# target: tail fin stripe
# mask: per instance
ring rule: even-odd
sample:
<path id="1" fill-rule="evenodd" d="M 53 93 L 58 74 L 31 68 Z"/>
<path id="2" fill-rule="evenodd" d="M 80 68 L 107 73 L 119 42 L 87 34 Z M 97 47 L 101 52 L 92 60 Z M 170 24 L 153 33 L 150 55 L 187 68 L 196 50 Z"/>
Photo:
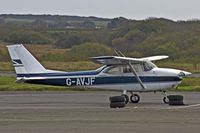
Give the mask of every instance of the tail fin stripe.
<path id="1" fill-rule="evenodd" d="M 13 64 L 15 68 L 16 73 L 18 74 L 22 74 L 37 73 L 46 73 L 47 71 L 32 55 L 22 44 L 18 44 L 14 45 L 9 45 L 7 46 L 9 51 L 9 53 L 11 57 Z"/>

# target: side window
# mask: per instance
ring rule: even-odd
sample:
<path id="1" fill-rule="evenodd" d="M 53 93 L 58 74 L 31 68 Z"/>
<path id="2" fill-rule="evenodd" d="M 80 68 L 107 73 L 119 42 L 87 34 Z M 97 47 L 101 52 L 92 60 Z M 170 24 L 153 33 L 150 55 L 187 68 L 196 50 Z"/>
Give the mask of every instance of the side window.
<path id="1" fill-rule="evenodd" d="M 130 67 L 127 65 L 128 66 L 123 66 L 123 73 L 130 73 L 131 71 Z"/>
<path id="2" fill-rule="evenodd" d="M 118 66 L 112 66 L 103 72 L 106 73 L 115 75 L 119 75 L 125 73 L 132 73 L 131 69 L 129 65 L 122 65 Z M 132 65 L 136 72 L 137 73 L 151 70 L 152 68 L 146 63 L 145 65 L 145 61 L 144 63 L 134 64 L 132 64 Z"/>
<path id="3" fill-rule="evenodd" d="M 143 72 L 144 70 L 142 66 L 142 64 L 132 64 L 133 67 L 137 73 L 139 72 Z"/>
<path id="4" fill-rule="evenodd" d="M 105 71 L 105 73 L 112 74 L 122 74 L 123 72 L 122 71 L 122 67 L 118 66 L 114 67 L 112 67 L 107 71 Z"/>

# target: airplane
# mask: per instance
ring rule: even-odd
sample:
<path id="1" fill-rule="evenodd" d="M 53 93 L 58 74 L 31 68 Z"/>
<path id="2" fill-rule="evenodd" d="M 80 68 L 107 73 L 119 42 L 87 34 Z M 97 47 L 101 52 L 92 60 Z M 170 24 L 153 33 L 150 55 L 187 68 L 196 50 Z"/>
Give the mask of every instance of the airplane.
<path id="1" fill-rule="evenodd" d="M 122 96 L 124 96 L 126 103 L 130 102 L 134 103 L 138 103 L 140 101 L 140 97 L 137 92 L 155 92 L 159 91 L 164 93 L 165 95 L 163 99 L 163 103 L 168 103 L 169 99 L 167 97 L 166 91 L 169 89 L 175 88 L 181 83 L 182 79 L 192 73 L 181 70 L 166 68 L 159 68 L 152 62 L 155 61 L 168 58 L 168 56 L 164 55 L 155 56 L 140 58 L 135 58 L 125 57 L 120 51 L 116 50 L 116 54 L 119 56 L 104 56 L 92 57 L 90 60 L 103 66 L 95 70 L 86 71 L 68 72 L 53 70 L 45 69 L 29 51 L 21 44 L 16 44 L 14 45 L 8 45 L 7 47 L 15 69 L 16 73 L 16 82 L 21 82 L 35 84 L 40 84 L 61 86 L 74 87 L 82 87 L 108 90 L 123 91 Z M 130 98 L 127 94 L 127 91 L 131 93 Z"/>

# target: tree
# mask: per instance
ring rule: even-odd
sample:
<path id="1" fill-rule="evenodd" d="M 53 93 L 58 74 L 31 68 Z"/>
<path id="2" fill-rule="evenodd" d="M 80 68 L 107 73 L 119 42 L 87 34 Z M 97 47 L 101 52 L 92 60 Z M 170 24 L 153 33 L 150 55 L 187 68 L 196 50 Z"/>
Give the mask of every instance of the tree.
<path id="1" fill-rule="evenodd" d="M 115 18 L 110 21 L 107 25 L 107 28 L 112 29 L 121 27 L 126 26 L 129 24 L 129 20 L 125 18 L 121 17 L 117 17 L 119 18 Z"/>
<path id="2" fill-rule="evenodd" d="M 56 47 L 63 48 L 71 48 L 72 46 L 81 44 L 83 41 L 82 37 L 81 36 L 73 35 L 67 35 L 69 36 L 65 36 L 55 42 Z"/>
<path id="3" fill-rule="evenodd" d="M 49 43 L 49 41 L 47 37 L 42 34 L 38 33 L 38 32 L 23 30 L 18 30 L 11 32 L 7 37 L 6 36 L 4 40 L 5 42 L 14 43 L 23 43 L 38 44 L 45 44 Z"/>

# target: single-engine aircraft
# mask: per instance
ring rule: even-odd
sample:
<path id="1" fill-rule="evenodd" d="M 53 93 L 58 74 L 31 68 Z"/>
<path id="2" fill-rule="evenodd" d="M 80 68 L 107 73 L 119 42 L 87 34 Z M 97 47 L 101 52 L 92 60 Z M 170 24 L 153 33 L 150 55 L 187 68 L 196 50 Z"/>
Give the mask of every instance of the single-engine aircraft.
<path id="1" fill-rule="evenodd" d="M 131 92 L 130 101 L 133 103 L 137 103 L 140 101 L 140 97 L 136 92 L 155 92 L 159 91 L 164 92 L 165 95 L 163 99 L 164 103 L 168 102 L 166 91 L 172 88 L 176 88 L 181 82 L 183 78 L 191 73 L 184 71 L 175 69 L 163 68 L 159 68 L 151 61 L 155 61 L 168 58 L 168 56 L 163 55 L 147 57 L 143 58 L 132 58 L 126 57 L 119 51 L 115 51 L 119 56 L 106 56 L 92 57 L 91 60 L 95 62 L 104 65 L 96 70 L 87 71 L 69 72 L 58 71 L 45 69 L 32 55 L 22 44 L 16 44 L 14 45 L 9 45 L 7 46 L 16 72 L 17 78 L 16 82 L 22 82 L 36 84 L 54 85 L 58 86 L 79 87 L 95 88 L 100 89 L 107 89 L 111 90 L 122 91 L 122 95 L 125 96 L 126 102 L 127 103 L 129 102 L 129 98 L 126 92 Z"/>

